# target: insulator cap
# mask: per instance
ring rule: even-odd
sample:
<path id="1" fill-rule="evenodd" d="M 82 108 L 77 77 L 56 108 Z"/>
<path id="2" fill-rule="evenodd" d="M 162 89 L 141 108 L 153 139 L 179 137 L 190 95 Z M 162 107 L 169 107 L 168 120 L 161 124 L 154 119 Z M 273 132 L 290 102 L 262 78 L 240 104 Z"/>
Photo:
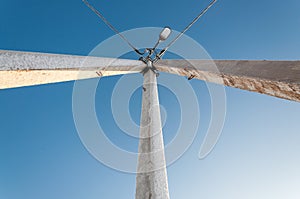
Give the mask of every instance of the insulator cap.
<path id="1" fill-rule="evenodd" d="M 168 38 L 170 35 L 172 31 L 170 27 L 165 27 L 161 32 L 159 38 L 160 41 L 164 41 L 164 40 L 168 39 Z"/>

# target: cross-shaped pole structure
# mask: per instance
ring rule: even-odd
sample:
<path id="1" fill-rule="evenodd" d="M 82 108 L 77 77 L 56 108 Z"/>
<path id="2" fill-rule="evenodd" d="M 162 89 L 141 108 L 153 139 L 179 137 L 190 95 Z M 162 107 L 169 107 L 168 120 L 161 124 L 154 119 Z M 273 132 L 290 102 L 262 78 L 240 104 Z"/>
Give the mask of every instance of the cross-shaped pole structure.
<path id="1" fill-rule="evenodd" d="M 257 61 L 235 60 L 218 60 L 214 61 L 219 71 L 212 70 L 211 61 L 203 60 L 158 60 L 153 67 L 153 60 L 149 59 L 141 61 L 95 57 L 22 52 L 0 50 L 0 89 L 5 89 L 43 84 L 116 75 L 131 73 L 138 73 L 142 72 L 144 76 L 142 110 L 140 130 L 140 135 L 139 154 L 137 172 L 136 199 L 165 199 L 169 198 L 165 157 L 158 96 L 157 85 L 157 71 L 171 73 L 188 77 L 190 79 L 194 78 L 223 85 L 242 89 L 300 102 L 300 61 Z"/>

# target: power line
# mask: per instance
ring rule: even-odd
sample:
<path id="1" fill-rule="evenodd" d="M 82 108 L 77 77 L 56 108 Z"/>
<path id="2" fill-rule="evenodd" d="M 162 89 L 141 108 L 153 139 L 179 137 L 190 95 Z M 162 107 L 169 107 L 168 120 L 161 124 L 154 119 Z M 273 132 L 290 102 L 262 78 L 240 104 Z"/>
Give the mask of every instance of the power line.
<path id="1" fill-rule="evenodd" d="M 162 50 L 160 52 L 156 57 L 156 61 L 160 59 L 166 52 L 179 38 L 183 36 L 183 34 L 191 28 L 205 13 L 217 2 L 217 0 L 213 0 L 197 17 L 182 31 Z"/>
<path id="2" fill-rule="evenodd" d="M 137 48 L 135 48 L 133 44 L 131 44 L 129 40 L 114 27 L 101 13 L 95 8 L 86 0 L 82 0 L 96 15 L 100 17 L 105 24 L 113 31 L 117 34 L 132 48 L 137 54 L 142 55 Z"/>

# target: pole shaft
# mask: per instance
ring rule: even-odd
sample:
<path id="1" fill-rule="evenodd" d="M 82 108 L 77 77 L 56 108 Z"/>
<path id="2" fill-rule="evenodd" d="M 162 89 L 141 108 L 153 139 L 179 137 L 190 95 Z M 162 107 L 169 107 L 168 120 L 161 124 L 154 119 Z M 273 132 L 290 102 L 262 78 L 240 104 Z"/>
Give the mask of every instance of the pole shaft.
<path id="1" fill-rule="evenodd" d="M 166 164 L 164 150 L 164 145 L 162 132 L 160 112 L 158 95 L 156 75 L 152 70 L 148 70 L 144 75 L 142 105 L 140 134 L 139 151 L 137 171 L 136 184 L 136 199 L 169 199 L 169 195 L 167 177 Z"/>

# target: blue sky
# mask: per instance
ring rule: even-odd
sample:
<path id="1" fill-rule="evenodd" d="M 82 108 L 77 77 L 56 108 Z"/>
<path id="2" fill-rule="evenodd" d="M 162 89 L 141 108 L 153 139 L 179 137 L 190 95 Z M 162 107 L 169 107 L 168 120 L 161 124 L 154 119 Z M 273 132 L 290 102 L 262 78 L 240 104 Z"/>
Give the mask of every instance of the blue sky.
<path id="1" fill-rule="evenodd" d="M 201 111 L 200 127 L 196 138 L 190 149 L 176 162 L 168 168 L 170 195 L 172 199 L 187 198 L 193 199 L 204 198 L 210 199 L 219 198 L 231 199 L 248 198 L 264 199 L 269 198 L 277 199 L 286 198 L 295 199 L 300 197 L 298 186 L 300 182 L 300 123 L 300 104 L 298 103 L 231 88 L 226 88 L 227 96 L 227 115 L 222 135 L 214 151 L 204 160 L 198 160 L 198 153 L 210 120 L 210 97 L 205 83 L 194 79 L 191 83 L 197 94 Z M 135 190 L 135 175 L 122 173 L 108 168 L 97 161 L 90 155 L 81 143 L 74 124 L 72 113 L 72 100 L 73 82 L 6 90 L 0 90 L 0 199 L 58 199 L 133 198 Z M 250 1 L 242 0 L 238 1 L 224 0 L 217 3 L 187 34 L 201 44 L 214 59 L 255 59 L 278 60 L 300 60 L 300 2 L 295 0 L 279 1 L 256 0 Z M 0 0 L 0 49 L 86 55 L 98 44 L 114 34 L 80 1 Z M 127 1 L 118 0 L 104 1 L 90 0 L 96 7 L 102 10 L 106 17 L 122 31 L 142 27 L 163 27 L 167 25 L 179 31 L 210 2 L 192 0 L 182 1 L 172 0 L 144 2 L 135 0 Z M 105 128 L 110 130 L 107 135 L 112 141 L 125 149 L 135 151 L 139 141 L 124 136 L 113 120 L 109 106 L 113 87 L 120 77 L 101 78 L 96 97 L 97 113 Z M 164 130 L 166 142 L 171 139 L 179 121 L 179 109 L 174 95 L 164 88 L 159 86 L 161 103 L 165 108 L 169 116 Z M 141 91 L 137 90 L 132 97 L 130 111 L 134 120 L 138 123 L 141 103 Z M 137 81 L 141 81 L 141 75 L 132 75 Z"/>

